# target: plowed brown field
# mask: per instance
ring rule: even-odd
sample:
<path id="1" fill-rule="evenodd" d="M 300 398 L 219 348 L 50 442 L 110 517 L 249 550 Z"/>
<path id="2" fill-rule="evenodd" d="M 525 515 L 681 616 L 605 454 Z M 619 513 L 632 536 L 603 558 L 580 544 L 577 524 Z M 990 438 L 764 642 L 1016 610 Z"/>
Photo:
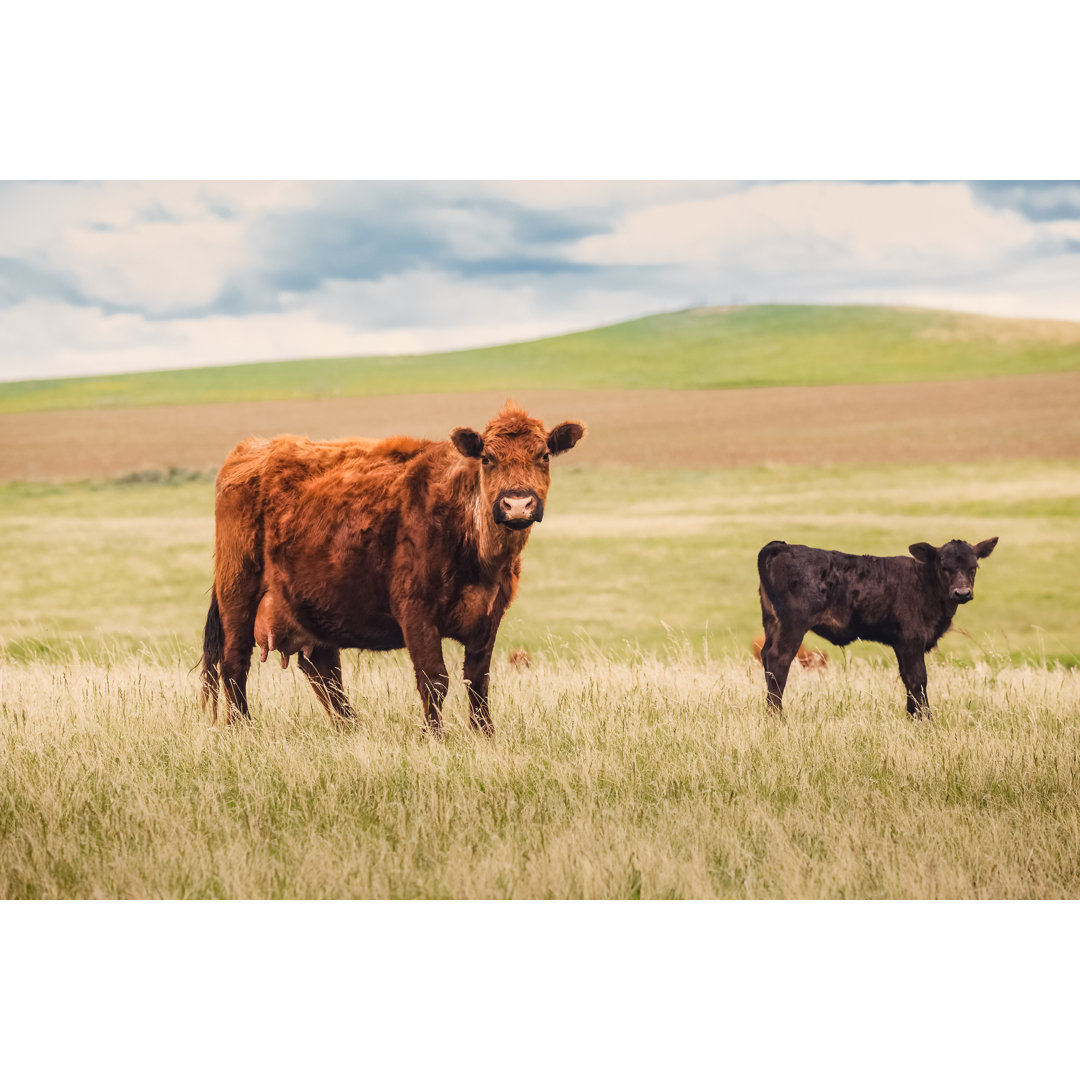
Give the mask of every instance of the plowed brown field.
<path id="1" fill-rule="evenodd" d="M 587 422 L 591 435 L 574 454 L 575 464 L 690 468 L 771 463 L 952 462 L 1029 458 L 1080 458 L 1080 372 L 952 382 L 690 391 L 658 390 L 525 392 L 518 396 L 528 409 L 552 424 L 572 415 Z M 110 477 L 150 468 L 215 468 L 241 437 L 289 432 L 320 438 L 404 433 L 440 438 L 459 423 L 481 427 L 507 395 L 474 392 L 426 395 L 45 412 L 0 416 L 0 479 L 48 480 Z"/>

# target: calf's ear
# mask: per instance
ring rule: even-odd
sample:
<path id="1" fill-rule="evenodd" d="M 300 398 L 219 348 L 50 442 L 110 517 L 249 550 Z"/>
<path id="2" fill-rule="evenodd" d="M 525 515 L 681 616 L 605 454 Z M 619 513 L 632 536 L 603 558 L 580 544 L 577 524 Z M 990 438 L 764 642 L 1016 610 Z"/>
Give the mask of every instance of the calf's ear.
<path id="1" fill-rule="evenodd" d="M 585 428 L 581 423 L 574 421 L 568 421 L 559 424 L 548 433 L 547 440 L 548 449 L 554 456 L 572 449 L 585 434 Z"/>
<path id="2" fill-rule="evenodd" d="M 909 552 L 918 561 L 931 564 L 937 560 L 938 554 L 937 548 L 928 543 L 923 542 L 909 545 Z"/>
<path id="3" fill-rule="evenodd" d="M 482 456 L 484 444 L 482 436 L 471 428 L 458 427 L 450 433 L 450 439 L 459 452 L 465 457 L 478 458 Z"/>
<path id="4" fill-rule="evenodd" d="M 998 537 L 993 537 L 974 545 L 975 551 L 978 559 L 982 559 L 988 557 L 994 549 L 998 541 Z"/>

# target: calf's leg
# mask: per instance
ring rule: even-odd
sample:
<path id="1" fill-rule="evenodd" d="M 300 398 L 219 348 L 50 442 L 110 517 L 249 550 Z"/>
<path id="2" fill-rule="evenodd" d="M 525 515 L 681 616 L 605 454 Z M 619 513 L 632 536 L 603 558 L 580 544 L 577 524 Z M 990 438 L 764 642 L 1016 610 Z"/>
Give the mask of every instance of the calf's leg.
<path id="1" fill-rule="evenodd" d="M 927 695 L 927 677 L 924 650 L 919 646 L 898 646 L 895 650 L 897 656 L 901 677 L 907 692 L 906 709 L 911 716 L 922 714 L 929 718 L 930 712 Z"/>
<path id="2" fill-rule="evenodd" d="M 791 665 L 803 639 L 804 633 L 794 632 L 777 622 L 770 628 L 766 628 L 766 641 L 762 651 L 762 663 L 765 671 L 769 706 L 777 712 L 782 712 L 782 699 Z"/>
<path id="3" fill-rule="evenodd" d="M 320 702 L 334 720 L 354 720 L 355 716 L 343 685 L 340 657 L 340 650 L 326 646 L 320 646 L 310 650 L 310 657 L 301 652 L 299 658 L 299 666 L 310 682 Z"/>

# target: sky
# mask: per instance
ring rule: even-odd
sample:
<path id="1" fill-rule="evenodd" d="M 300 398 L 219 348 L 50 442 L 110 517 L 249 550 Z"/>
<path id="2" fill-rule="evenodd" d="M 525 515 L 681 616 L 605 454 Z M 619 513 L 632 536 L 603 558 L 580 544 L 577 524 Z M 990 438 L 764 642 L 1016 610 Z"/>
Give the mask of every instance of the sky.
<path id="1" fill-rule="evenodd" d="M 423 182 L 132 182 L 0 183 L 0 379 L 46 378 L 314 356 L 413 353 L 524 340 L 692 306 L 763 303 L 841 303 L 911 305 L 1002 315 L 1080 320 L 1080 182 Z"/>

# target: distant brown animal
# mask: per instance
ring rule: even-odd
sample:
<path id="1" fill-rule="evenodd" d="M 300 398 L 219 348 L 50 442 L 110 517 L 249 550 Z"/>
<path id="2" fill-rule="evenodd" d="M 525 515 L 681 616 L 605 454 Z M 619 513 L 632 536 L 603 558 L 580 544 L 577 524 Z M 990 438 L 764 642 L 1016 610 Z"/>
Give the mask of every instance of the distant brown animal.
<path id="1" fill-rule="evenodd" d="M 907 711 L 912 715 L 929 711 L 925 657 L 949 627 L 958 605 L 971 601 L 978 560 L 988 557 L 997 545 L 997 536 L 973 545 L 956 539 L 937 548 L 925 542 L 909 546 L 912 558 L 854 555 L 773 541 L 760 550 L 758 562 L 765 642 L 761 653 L 770 705 L 780 712 L 788 671 L 806 632 L 811 630 L 839 647 L 859 638 L 893 646 L 907 694 Z"/>
<path id="2" fill-rule="evenodd" d="M 509 662 L 511 666 L 518 670 L 523 670 L 528 669 L 531 665 L 531 660 L 527 651 L 522 648 L 512 650 L 508 657 Z"/>
<path id="3" fill-rule="evenodd" d="M 226 460 L 216 481 L 214 585 L 204 632 L 202 671 L 203 703 L 210 702 L 216 718 L 219 689 L 224 693 L 227 721 L 248 712 L 246 685 L 253 645 L 258 644 L 262 661 L 276 649 L 285 667 L 293 653 L 324 707 L 335 719 L 354 717 L 341 679 L 340 649 L 409 650 L 429 731 L 440 734 L 442 705 L 450 682 L 440 643 L 445 636 L 462 642 L 472 724 L 488 734 L 493 730 L 488 704 L 489 665 L 500 621 L 515 594 L 521 571 L 521 556 L 533 525 L 542 520 L 550 482 L 549 458 L 570 450 L 584 436 L 584 425 L 572 420 L 550 429 L 509 402 L 482 432 L 457 427 L 444 442 L 403 438 L 317 442 L 292 436 L 241 442 Z"/>
<path id="4" fill-rule="evenodd" d="M 810 668 L 826 667 L 828 663 L 827 654 L 822 651 L 813 649 L 808 649 L 801 642 L 794 659 L 803 667 Z M 762 662 L 762 650 L 766 640 L 764 635 L 759 635 L 753 639 L 752 646 L 754 657 L 758 662 Z"/>

